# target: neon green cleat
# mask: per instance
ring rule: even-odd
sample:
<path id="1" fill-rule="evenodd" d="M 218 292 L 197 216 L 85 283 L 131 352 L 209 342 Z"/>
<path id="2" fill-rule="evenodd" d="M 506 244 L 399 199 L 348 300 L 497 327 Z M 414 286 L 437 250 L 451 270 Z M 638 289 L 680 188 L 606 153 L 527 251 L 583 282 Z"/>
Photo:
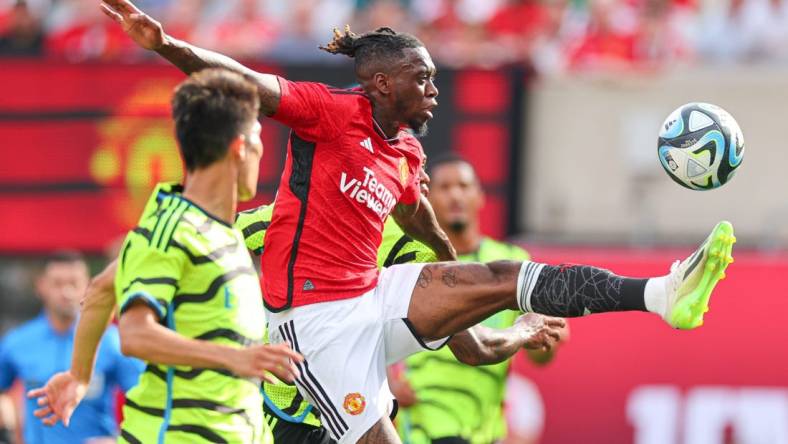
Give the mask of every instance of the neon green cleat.
<path id="1" fill-rule="evenodd" d="M 680 329 L 693 329 L 703 325 L 703 314 L 708 311 L 708 304 L 711 293 L 718 281 L 725 278 L 725 270 L 729 264 L 733 262 L 732 247 L 736 240 L 733 234 L 733 227 L 729 222 L 723 221 L 717 224 L 709 236 L 699 248 L 689 257 L 683 261 L 676 261 L 671 268 L 671 272 L 667 280 L 668 305 L 664 317 L 665 321 L 673 327 Z"/>

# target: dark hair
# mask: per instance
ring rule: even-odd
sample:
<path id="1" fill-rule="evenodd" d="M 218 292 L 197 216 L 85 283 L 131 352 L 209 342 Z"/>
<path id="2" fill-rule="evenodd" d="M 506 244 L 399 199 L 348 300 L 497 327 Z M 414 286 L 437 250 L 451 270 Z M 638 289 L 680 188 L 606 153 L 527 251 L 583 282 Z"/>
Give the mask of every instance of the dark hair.
<path id="1" fill-rule="evenodd" d="M 172 101 L 172 112 L 175 123 L 176 135 L 184 162 L 188 171 L 207 166 L 220 159 L 226 154 L 230 143 L 239 135 L 247 132 L 258 115 L 260 103 L 257 86 L 239 74 L 223 69 L 206 69 L 193 74 L 176 88 Z"/>
<path id="2" fill-rule="evenodd" d="M 429 158 L 426 168 L 426 171 L 428 175 L 432 176 L 435 169 L 440 166 L 448 164 L 459 163 L 464 163 L 470 166 L 476 177 L 476 172 L 471 163 L 467 159 L 460 155 L 450 151 L 446 152 L 443 152 L 434 156 Z"/>
<path id="3" fill-rule="evenodd" d="M 77 262 L 82 263 L 86 263 L 84 256 L 80 252 L 72 250 L 58 250 L 46 256 L 44 260 L 43 267 L 56 263 L 73 263 Z"/>
<path id="4" fill-rule="evenodd" d="M 356 71 L 373 63 L 386 62 L 402 55 L 404 49 L 425 47 L 423 43 L 416 37 L 407 33 L 398 33 L 389 27 L 384 27 L 359 35 L 353 33 L 347 24 L 343 33 L 335 27 L 333 40 L 324 46 L 320 46 L 319 48 L 332 54 L 343 54 L 355 59 Z"/>

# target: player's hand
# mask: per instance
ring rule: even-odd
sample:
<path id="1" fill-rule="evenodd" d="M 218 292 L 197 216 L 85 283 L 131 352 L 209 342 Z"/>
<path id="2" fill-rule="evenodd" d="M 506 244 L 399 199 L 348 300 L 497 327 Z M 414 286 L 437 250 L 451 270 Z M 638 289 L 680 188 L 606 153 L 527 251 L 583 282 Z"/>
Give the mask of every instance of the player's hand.
<path id="1" fill-rule="evenodd" d="M 278 382 L 268 372 L 272 373 L 280 380 L 292 383 L 301 375 L 295 364 L 303 362 L 303 357 L 298 353 L 292 350 L 288 344 L 280 344 L 274 345 L 266 344 L 240 349 L 236 349 L 229 358 L 228 369 L 238 376 L 260 378 L 270 383 Z"/>
<path id="2" fill-rule="evenodd" d="M 69 425 L 70 419 L 75 409 L 87 393 L 88 384 L 79 380 L 68 371 L 58 373 L 51 377 L 44 387 L 30 390 L 27 394 L 27 397 L 32 399 L 37 398 L 38 409 L 34 411 L 34 415 L 42 421 L 45 425 L 54 426 L 58 421 L 62 421 L 65 426 Z"/>
<path id="3" fill-rule="evenodd" d="M 390 390 L 396 399 L 400 407 L 409 407 L 415 404 L 418 400 L 416 395 L 405 375 L 405 367 L 403 362 L 391 365 L 387 369 L 387 377 Z"/>
<path id="4" fill-rule="evenodd" d="M 389 379 L 389 386 L 392 393 L 400 406 L 405 408 L 414 405 L 417 401 L 417 397 L 408 380 L 403 377 L 399 377 L 394 379 Z"/>
<path id="5" fill-rule="evenodd" d="M 143 12 L 128 0 L 103 0 L 100 6 L 103 13 L 122 26 L 124 32 L 136 42 L 140 46 L 149 50 L 156 50 L 164 44 L 166 37 L 161 24 Z"/>
<path id="6" fill-rule="evenodd" d="M 530 350 L 541 350 L 550 351 L 561 339 L 561 329 L 566 328 L 566 321 L 561 318 L 550 317 L 532 313 L 528 313 L 521 316 L 516 320 L 515 325 L 523 340 L 523 348 Z"/>

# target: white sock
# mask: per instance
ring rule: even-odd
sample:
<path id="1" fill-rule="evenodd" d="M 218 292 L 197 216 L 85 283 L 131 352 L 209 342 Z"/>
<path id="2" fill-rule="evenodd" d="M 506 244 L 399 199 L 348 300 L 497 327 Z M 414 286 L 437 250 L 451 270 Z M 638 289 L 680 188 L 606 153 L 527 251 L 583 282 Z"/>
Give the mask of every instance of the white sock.
<path id="1" fill-rule="evenodd" d="M 650 278 L 646 283 L 644 293 L 644 300 L 646 308 L 650 312 L 655 313 L 663 317 L 664 317 L 667 307 L 666 280 L 668 276 L 661 276 L 663 277 Z"/>
<path id="2" fill-rule="evenodd" d="M 533 312 L 531 305 L 531 296 L 540 274 L 545 264 L 542 264 L 528 261 L 522 262 L 522 264 L 517 281 L 517 292 L 516 294 L 518 305 L 521 311 L 526 312 Z"/>

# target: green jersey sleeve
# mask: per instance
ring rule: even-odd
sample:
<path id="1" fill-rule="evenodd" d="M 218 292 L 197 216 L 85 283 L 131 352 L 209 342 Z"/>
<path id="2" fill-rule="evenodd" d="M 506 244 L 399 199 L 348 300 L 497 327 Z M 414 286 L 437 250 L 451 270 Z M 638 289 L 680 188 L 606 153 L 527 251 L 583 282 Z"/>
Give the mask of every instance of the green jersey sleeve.
<path id="1" fill-rule="evenodd" d="M 116 299 L 122 315 L 136 301 L 142 302 L 149 306 L 158 315 L 160 322 L 167 316 L 170 304 L 177 290 L 179 281 L 182 275 L 184 255 L 175 249 L 165 250 L 149 245 L 148 241 L 134 233 L 130 233 L 127 239 L 121 254 L 121 261 L 115 278 Z"/>
<path id="2" fill-rule="evenodd" d="M 515 245 L 510 244 L 506 244 L 509 250 L 509 254 L 507 255 L 506 259 L 512 260 L 523 261 L 527 261 L 531 259 L 530 255 L 527 251 L 520 247 Z"/>
<path id="3" fill-rule="evenodd" d="M 243 235 L 247 249 L 259 256 L 262 254 L 264 247 L 264 238 L 272 217 L 273 205 L 264 205 L 260 207 L 237 213 L 234 225 Z"/>
<path id="4" fill-rule="evenodd" d="M 386 222 L 384 228 L 381 245 L 378 251 L 378 267 L 387 267 L 398 264 L 409 263 L 419 263 L 438 262 L 437 257 L 433 251 L 427 246 L 405 234 L 391 217 Z"/>

